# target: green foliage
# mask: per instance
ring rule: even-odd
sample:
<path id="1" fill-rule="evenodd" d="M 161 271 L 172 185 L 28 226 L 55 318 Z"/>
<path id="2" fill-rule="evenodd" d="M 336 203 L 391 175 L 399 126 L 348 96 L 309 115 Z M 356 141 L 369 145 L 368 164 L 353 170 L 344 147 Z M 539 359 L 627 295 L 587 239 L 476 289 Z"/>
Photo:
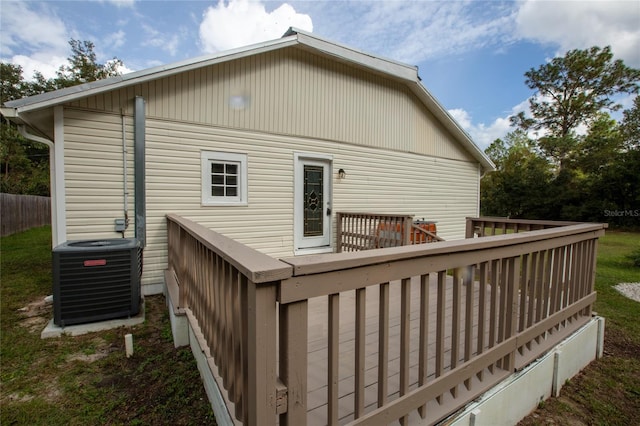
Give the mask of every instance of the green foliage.
<path id="1" fill-rule="evenodd" d="M 73 54 L 68 59 L 69 63 L 60 67 L 55 78 L 47 79 L 40 73 L 36 72 L 32 81 L 24 80 L 21 66 L 0 62 L 0 104 L 21 98 L 117 75 L 122 62 L 116 58 L 104 64 L 98 63 L 92 42 L 71 39 L 69 43 Z M 49 195 L 49 156 L 48 147 L 25 139 L 19 133 L 14 125 L 3 119 L 0 123 L 0 192 L 39 195 Z"/>
<path id="2" fill-rule="evenodd" d="M 574 50 L 526 73 L 526 84 L 537 91 L 530 101 L 531 116 L 520 113 L 511 119 L 517 130 L 503 140 L 497 140 L 485 151 L 497 166 L 497 171 L 484 177 L 481 186 L 481 210 L 483 214 L 538 219 L 608 222 L 614 226 L 640 229 L 640 107 L 640 97 L 636 96 L 632 108 L 623 112 L 623 120 L 619 124 L 604 111 L 620 109 L 620 105 L 614 102 L 613 97 L 621 93 L 637 93 L 639 89 L 640 71 L 626 66 L 619 60 L 613 61 L 610 49 L 594 47 L 586 50 Z M 537 130 L 542 136 L 531 140 L 526 136 Z M 586 135 L 575 132 L 579 126 L 587 126 Z"/>
<path id="3" fill-rule="evenodd" d="M 481 187 L 481 206 L 483 215 L 502 216 L 517 218 L 525 217 L 530 219 L 543 218 L 547 201 L 549 184 L 552 175 L 547 161 L 536 153 L 533 142 L 521 131 L 516 131 L 507 135 L 504 140 L 498 139 L 485 151 L 496 165 L 499 170 L 486 176 L 483 180 Z"/>
<path id="4" fill-rule="evenodd" d="M 20 66 L 8 63 L 0 62 L 0 103 L 4 104 L 4 102 L 21 98 L 27 90 L 27 83 L 23 80 L 22 69 Z"/>
<path id="5" fill-rule="evenodd" d="M 68 58 L 69 64 L 61 66 L 57 73 L 57 77 L 55 80 L 57 88 L 62 88 L 98 80 L 119 75 L 118 68 L 123 65 L 122 61 L 116 58 L 104 64 L 99 64 L 94 50 L 94 43 L 90 41 L 83 41 L 71 39 L 69 43 L 72 50 L 72 55 Z"/>
<path id="6" fill-rule="evenodd" d="M 621 126 L 621 131 L 627 147 L 629 149 L 640 149 L 640 96 L 635 97 L 633 107 L 628 110 L 623 111 L 623 120 Z"/>
<path id="7" fill-rule="evenodd" d="M 612 96 L 622 93 L 638 93 L 639 89 L 640 71 L 626 66 L 621 60 L 614 60 L 609 46 L 604 48 L 594 47 L 584 50 L 577 49 L 567 52 L 564 57 L 558 57 L 536 69 L 531 69 L 525 73 L 525 84 L 536 92 L 529 102 L 531 118 L 522 113 L 511 118 L 513 124 L 524 130 L 542 130 L 546 135 L 538 141 L 544 153 L 552 158 L 562 167 L 565 160 L 573 153 L 576 144 L 575 129 L 581 125 L 589 125 L 604 110 L 618 110 L 621 106 L 613 101 Z"/>
<path id="8" fill-rule="evenodd" d="M 49 178 L 48 147 L 25 139 L 20 135 L 15 127 L 3 121 L 0 125 L 0 171 L 1 175 L 0 182 L 0 192 L 49 196 Z"/>

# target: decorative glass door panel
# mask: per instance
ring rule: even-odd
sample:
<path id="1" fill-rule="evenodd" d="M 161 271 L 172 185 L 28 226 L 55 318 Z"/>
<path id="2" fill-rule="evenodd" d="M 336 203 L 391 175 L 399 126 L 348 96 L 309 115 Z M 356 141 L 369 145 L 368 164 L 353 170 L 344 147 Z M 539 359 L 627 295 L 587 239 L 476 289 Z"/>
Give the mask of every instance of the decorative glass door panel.
<path id="1" fill-rule="evenodd" d="M 323 167 L 308 165 L 304 165 L 304 193 L 303 197 L 304 207 L 304 230 L 303 235 L 307 237 L 322 236 L 323 232 L 324 209 L 323 196 L 324 196 L 323 179 Z"/>
<path id="2" fill-rule="evenodd" d="M 296 253 L 304 254 L 311 252 L 326 252 L 331 250 L 331 160 L 329 156 L 295 154 L 294 201 L 294 245 Z"/>

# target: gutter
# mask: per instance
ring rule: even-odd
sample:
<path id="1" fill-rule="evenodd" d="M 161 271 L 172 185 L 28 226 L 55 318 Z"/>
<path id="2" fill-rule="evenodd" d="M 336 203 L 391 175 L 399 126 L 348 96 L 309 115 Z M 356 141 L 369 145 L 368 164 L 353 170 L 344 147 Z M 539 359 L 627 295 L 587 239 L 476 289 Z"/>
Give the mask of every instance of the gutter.
<path id="1" fill-rule="evenodd" d="M 56 193 L 55 162 L 55 146 L 53 141 L 40 136 L 38 136 L 28 132 L 27 126 L 22 118 L 17 115 L 12 116 L 4 112 L 8 109 L 3 108 L 2 113 L 5 117 L 18 125 L 17 128 L 20 135 L 27 139 L 37 143 L 45 144 L 49 149 L 49 158 L 50 172 L 49 176 L 50 180 L 51 202 L 51 215 L 52 237 L 52 247 L 55 247 L 61 243 L 66 239 L 64 236 L 60 237 L 58 234 L 59 229 L 58 224 L 58 217 L 57 213 L 58 205 Z"/>

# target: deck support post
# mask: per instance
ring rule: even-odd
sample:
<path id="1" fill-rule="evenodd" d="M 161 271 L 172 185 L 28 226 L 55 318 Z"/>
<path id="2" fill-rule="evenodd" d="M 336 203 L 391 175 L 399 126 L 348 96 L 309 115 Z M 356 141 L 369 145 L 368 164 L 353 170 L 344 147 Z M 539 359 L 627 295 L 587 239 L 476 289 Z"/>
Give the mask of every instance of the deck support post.
<path id="1" fill-rule="evenodd" d="M 307 385 L 308 347 L 307 338 L 308 322 L 308 300 L 287 304 L 280 304 L 280 334 L 279 338 L 280 378 L 287 390 L 287 411 L 280 416 L 280 425 L 303 426 L 307 423 Z"/>
<path id="2" fill-rule="evenodd" d="M 276 425 L 277 402 L 276 387 L 277 380 L 276 367 L 276 297 L 277 283 L 266 283 L 258 284 L 248 281 L 247 293 L 247 332 L 245 336 L 246 342 L 246 373 L 243 377 L 246 381 L 245 389 L 247 393 L 246 397 L 247 411 L 246 426 L 267 425 Z"/>

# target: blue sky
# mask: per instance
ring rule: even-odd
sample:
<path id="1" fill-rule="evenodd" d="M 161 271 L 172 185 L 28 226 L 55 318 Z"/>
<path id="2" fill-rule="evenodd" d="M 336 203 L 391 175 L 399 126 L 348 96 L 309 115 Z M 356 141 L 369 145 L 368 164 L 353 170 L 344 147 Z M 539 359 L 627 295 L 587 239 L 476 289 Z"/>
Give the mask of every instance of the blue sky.
<path id="1" fill-rule="evenodd" d="M 116 57 L 124 61 L 126 70 L 137 70 L 280 37 L 291 25 L 351 47 L 418 66 L 423 83 L 483 148 L 509 131 L 508 116 L 524 109 L 532 92 L 524 85 L 524 73 L 571 49 L 611 45 L 616 58 L 623 59 L 627 65 L 640 68 L 640 1 L 550 1 L 538 0 L 506 1 L 289 1 L 153 1 L 145 0 L 33 1 L 0 0 L 0 59 L 20 65 L 28 79 L 36 69 L 49 78 L 70 54 L 68 42 L 71 38 L 94 41 L 100 63 Z M 622 99 L 623 104 L 630 105 L 630 99 Z"/>

